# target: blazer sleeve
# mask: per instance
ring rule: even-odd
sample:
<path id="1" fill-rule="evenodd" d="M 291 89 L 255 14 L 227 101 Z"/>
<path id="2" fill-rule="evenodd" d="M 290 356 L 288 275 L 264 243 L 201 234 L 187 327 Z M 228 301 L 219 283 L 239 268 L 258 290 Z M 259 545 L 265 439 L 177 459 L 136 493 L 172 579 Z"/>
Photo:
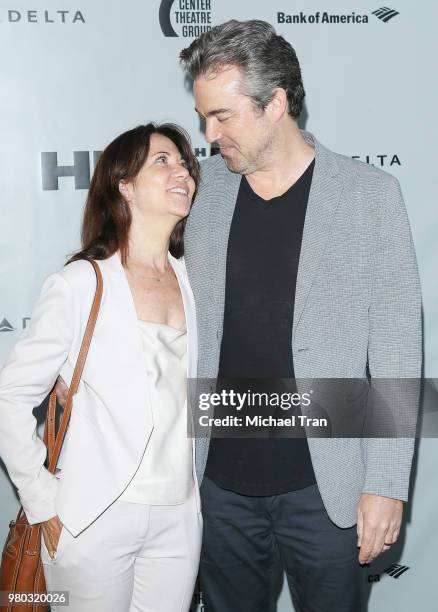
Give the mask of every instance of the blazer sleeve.
<path id="1" fill-rule="evenodd" d="M 363 491 L 406 501 L 408 497 L 409 480 L 415 440 L 414 433 L 417 416 L 422 365 L 422 333 L 421 290 L 414 247 L 407 215 L 398 181 L 391 177 L 383 204 L 381 226 L 375 257 L 372 293 L 369 312 L 369 334 L 368 361 L 371 380 L 383 401 L 380 405 L 390 412 L 388 416 L 398 429 L 399 437 L 385 438 L 367 438 L 366 476 Z"/>
<path id="2" fill-rule="evenodd" d="M 11 352 L 0 374 L 0 454 L 12 481 L 18 490 L 18 494 L 29 523 L 34 524 L 48 519 L 56 515 L 55 502 L 57 493 L 58 479 L 44 467 L 46 456 L 46 446 L 36 433 L 37 421 L 33 414 L 33 408 L 39 406 L 52 388 L 69 352 L 73 336 L 73 298 L 71 288 L 61 274 L 55 273 L 47 278 L 32 314 L 30 324 Z"/>

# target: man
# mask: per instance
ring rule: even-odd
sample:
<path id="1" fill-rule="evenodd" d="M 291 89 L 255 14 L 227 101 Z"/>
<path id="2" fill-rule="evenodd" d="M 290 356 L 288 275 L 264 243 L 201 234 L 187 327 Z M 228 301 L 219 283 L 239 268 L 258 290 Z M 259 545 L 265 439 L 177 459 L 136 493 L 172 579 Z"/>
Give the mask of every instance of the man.
<path id="1" fill-rule="evenodd" d="M 229 21 L 202 35 L 180 54 L 184 69 L 193 80 L 196 109 L 205 126 L 206 140 L 219 146 L 220 154 L 202 163 L 203 178 L 185 230 L 186 263 L 197 306 L 199 334 L 199 378 L 330 378 L 417 378 L 421 370 L 421 299 L 415 256 L 407 216 L 397 180 L 384 172 L 327 150 L 312 134 L 301 132 L 296 124 L 305 98 L 300 69 L 294 50 L 268 23 L 257 21 Z M 299 612 L 356 612 L 361 609 L 361 588 L 365 576 L 363 567 L 396 542 L 400 530 L 403 502 L 407 500 L 413 439 L 365 438 L 211 439 L 207 436 L 197 439 L 197 467 L 203 505 L 204 537 L 200 574 L 207 612 L 265 612 L 274 609 L 276 570 L 280 558 L 286 572 L 295 608 Z"/>

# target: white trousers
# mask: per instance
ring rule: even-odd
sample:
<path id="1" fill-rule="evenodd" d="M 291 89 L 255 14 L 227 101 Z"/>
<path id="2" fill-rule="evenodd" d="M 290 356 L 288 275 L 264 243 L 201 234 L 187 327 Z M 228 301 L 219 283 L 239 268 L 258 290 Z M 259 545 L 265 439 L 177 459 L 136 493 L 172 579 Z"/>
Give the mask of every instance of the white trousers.
<path id="1" fill-rule="evenodd" d="M 154 506 L 117 500 L 87 528 L 75 537 L 63 526 L 55 558 L 51 560 L 42 537 L 41 554 L 48 591 L 69 591 L 69 606 L 51 606 L 53 612 L 187 612 L 190 606 L 199 564 L 202 529 L 202 516 L 198 514 L 194 491 L 186 503 L 170 506 Z"/>

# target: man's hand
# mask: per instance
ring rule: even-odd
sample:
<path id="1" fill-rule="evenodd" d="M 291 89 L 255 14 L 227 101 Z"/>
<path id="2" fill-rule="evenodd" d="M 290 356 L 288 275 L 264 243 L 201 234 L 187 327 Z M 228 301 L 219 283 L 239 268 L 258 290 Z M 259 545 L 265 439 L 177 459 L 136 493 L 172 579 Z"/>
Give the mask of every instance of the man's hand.
<path id="1" fill-rule="evenodd" d="M 383 496 L 367 493 L 363 493 L 358 504 L 357 517 L 358 546 L 360 547 L 359 560 L 360 564 L 370 563 L 380 554 L 390 548 L 390 545 L 396 542 L 400 531 L 403 508 L 403 501 Z"/>
<path id="2" fill-rule="evenodd" d="M 50 519 L 41 523 L 41 527 L 44 539 L 45 544 L 51 558 L 54 558 L 57 548 L 61 532 L 63 525 L 58 516 L 56 515 Z"/>
<path id="3" fill-rule="evenodd" d="M 63 379 L 59 376 L 56 383 L 55 388 L 58 403 L 60 404 L 63 409 L 66 403 L 68 392 L 68 388 L 66 384 Z"/>

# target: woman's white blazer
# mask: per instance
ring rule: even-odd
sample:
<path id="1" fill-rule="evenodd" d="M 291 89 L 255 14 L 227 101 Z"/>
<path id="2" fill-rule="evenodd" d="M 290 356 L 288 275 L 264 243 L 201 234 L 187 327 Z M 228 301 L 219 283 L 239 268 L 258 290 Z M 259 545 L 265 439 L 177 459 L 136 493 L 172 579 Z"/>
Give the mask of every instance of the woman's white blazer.
<path id="1" fill-rule="evenodd" d="M 58 464 L 60 472 L 53 476 L 44 466 L 46 447 L 36 432 L 36 420 L 31 411 L 44 400 L 59 375 L 69 384 L 71 379 L 95 293 L 96 281 L 92 266 L 86 261 L 73 262 L 47 278 L 27 329 L 12 351 L 0 375 L 0 455 L 15 486 L 30 524 L 41 522 L 57 514 L 72 534 L 77 535 L 99 516 L 125 489 L 137 470 L 153 429 L 153 424 L 143 350 L 133 298 L 119 258 L 117 254 L 99 262 L 103 277 L 103 299 L 78 391 L 74 399 L 70 422 Z M 179 283 L 186 317 L 188 349 L 187 376 L 195 379 L 197 366 L 197 332 L 194 300 L 183 261 L 168 255 Z M 199 494 L 196 485 L 197 506 L 200 511 Z"/>

